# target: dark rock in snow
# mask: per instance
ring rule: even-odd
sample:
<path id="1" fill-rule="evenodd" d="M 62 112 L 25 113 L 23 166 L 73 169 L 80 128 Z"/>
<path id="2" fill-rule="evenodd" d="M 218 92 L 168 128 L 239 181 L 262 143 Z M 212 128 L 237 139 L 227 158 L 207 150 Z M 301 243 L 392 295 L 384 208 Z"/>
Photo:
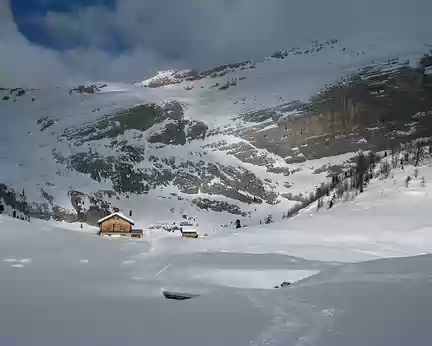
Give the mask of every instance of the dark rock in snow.
<path id="1" fill-rule="evenodd" d="M 179 293 L 163 291 L 163 295 L 164 295 L 166 299 L 177 300 L 186 300 L 200 296 L 197 294 L 183 293 Z"/>
<path id="2" fill-rule="evenodd" d="M 193 121 L 189 123 L 187 134 L 187 137 L 189 141 L 200 139 L 205 139 L 207 131 L 208 131 L 208 126 L 204 123 L 200 121 Z"/>

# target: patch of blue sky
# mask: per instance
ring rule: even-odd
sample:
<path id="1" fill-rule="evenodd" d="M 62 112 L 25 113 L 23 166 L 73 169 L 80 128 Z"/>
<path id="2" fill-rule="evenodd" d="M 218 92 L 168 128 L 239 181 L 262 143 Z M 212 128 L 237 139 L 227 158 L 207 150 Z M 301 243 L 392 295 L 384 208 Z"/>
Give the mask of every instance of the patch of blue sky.
<path id="1" fill-rule="evenodd" d="M 73 35 L 65 36 L 64 39 L 59 40 L 57 36 L 53 34 L 45 24 L 44 19 L 48 13 L 54 13 L 61 14 L 66 16 L 75 11 L 86 7 L 97 6 L 103 6 L 109 9 L 114 9 L 116 5 L 116 0 L 12 0 L 11 7 L 14 18 L 20 32 L 31 42 L 40 45 L 60 50 L 65 50 L 75 48 L 86 44 L 80 38 Z M 121 51 L 127 49 L 114 32 L 109 46 L 103 48 L 114 51 Z"/>

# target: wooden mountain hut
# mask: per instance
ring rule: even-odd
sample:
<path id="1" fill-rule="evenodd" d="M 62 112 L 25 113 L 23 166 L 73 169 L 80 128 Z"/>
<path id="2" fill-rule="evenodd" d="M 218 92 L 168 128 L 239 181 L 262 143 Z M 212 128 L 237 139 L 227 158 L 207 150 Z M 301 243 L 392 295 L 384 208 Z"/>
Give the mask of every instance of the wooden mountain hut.
<path id="1" fill-rule="evenodd" d="M 198 238 L 199 236 L 198 232 L 194 229 L 181 229 L 181 231 L 182 237 L 191 238 Z"/>
<path id="2" fill-rule="evenodd" d="M 116 234 L 127 235 L 127 236 L 131 235 L 132 231 L 132 227 L 134 226 L 134 221 L 131 219 L 118 212 L 109 215 L 103 218 L 98 221 L 99 228 L 99 235 L 108 234 L 106 235 Z"/>

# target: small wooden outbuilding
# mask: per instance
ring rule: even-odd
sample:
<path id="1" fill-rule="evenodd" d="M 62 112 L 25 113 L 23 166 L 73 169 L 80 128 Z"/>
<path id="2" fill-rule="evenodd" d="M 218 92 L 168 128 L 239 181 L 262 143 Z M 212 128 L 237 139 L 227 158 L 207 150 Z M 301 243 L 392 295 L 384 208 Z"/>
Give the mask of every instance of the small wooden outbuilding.
<path id="1" fill-rule="evenodd" d="M 117 212 L 103 218 L 98 221 L 99 229 L 99 235 L 108 234 L 108 235 L 112 234 L 131 235 L 132 231 L 132 227 L 134 226 L 134 221 L 127 217 L 121 213 Z"/>
<path id="2" fill-rule="evenodd" d="M 198 232 L 196 230 L 192 229 L 181 229 L 182 237 L 193 238 L 198 238 L 199 236 Z"/>
<path id="3" fill-rule="evenodd" d="M 139 238 L 143 237 L 144 234 L 142 229 L 132 229 L 131 232 L 131 237 L 134 238 Z"/>

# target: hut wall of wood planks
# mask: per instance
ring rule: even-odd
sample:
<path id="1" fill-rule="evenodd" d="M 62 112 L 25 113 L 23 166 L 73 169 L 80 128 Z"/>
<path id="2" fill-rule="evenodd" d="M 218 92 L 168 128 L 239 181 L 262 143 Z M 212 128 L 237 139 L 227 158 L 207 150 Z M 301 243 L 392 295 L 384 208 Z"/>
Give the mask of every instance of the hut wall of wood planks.
<path id="1" fill-rule="evenodd" d="M 199 236 L 198 232 L 196 230 L 192 229 L 188 229 L 184 230 L 182 229 L 181 231 L 182 237 L 191 238 L 198 238 Z"/>
<path id="2" fill-rule="evenodd" d="M 120 213 L 114 213 L 98 221 L 99 227 L 100 227 L 99 234 L 131 234 L 134 223 L 132 220 L 126 217 Z"/>

